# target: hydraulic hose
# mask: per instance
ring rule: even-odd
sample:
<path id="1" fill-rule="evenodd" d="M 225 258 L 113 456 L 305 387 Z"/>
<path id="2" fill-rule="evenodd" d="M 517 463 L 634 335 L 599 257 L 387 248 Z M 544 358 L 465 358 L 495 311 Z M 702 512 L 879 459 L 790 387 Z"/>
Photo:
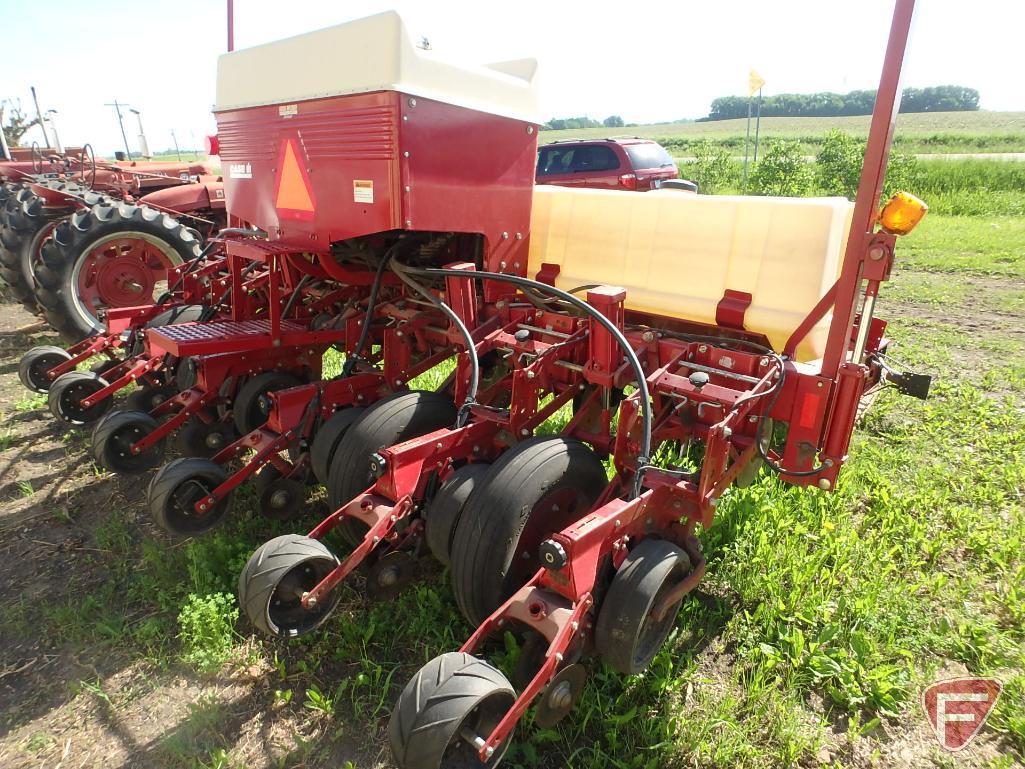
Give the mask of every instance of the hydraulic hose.
<path id="1" fill-rule="evenodd" d="M 312 279 L 312 275 L 304 275 L 298 283 L 287 301 L 285 306 L 282 311 L 281 317 L 286 319 L 301 291 L 307 284 Z"/>
<path id="2" fill-rule="evenodd" d="M 469 414 L 469 407 L 475 403 L 479 385 L 479 376 L 480 368 L 475 343 L 470 331 L 455 312 L 445 303 L 440 300 L 427 288 L 411 277 L 408 273 L 416 270 L 392 261 L 392 269 L 402 282 L 422 296 L 446 315 L 463 337 L 471 368 L 470 381 L 465 402 L 459 409 L 457 417 L 457 427 L 461 427 L 465 424 Z"/>
<path id="3" fill-rule="evenodd" d="M 377 267 L 368 300 L 367 314 L 356 345 L 352 354 L 347 356 L 342 368 L 341 377 L 347 377 L 351 375 L 354 368 L 362 353 L 370 334 L 370 328 L 382 281 L 384 272 L 398 245 L 391 247 L 384 255 Z"/>
<path id="4" fill-rule="evenodd" d="M 624 352 L 628 362 L 633 370 L 640 396 L 641 419 L 642 423 L 641 450 L 636 462 L 637 467 L 630 499 L 640 495 L 644 469 L 648 467 L 650 459 L 652 424 L 651 404 L 643 368 L 634 350 L 620 329 L 611 321 L 584 301 L 570 293 L 540 282 L 523 277 L 498 273 L 467 270 L 453 270 L 433 268 L 417 268 L 406 266 L 407 271 L 432 277 L 460 276 L 506 283 L 553 296 L 572 305 L 594 319 L 610 333 Z"/>
<path id="5" fill-rule="evenodd" d="M 763 433 L 765 422 L 764 415 L 759 421 L 755 434 L 755 440 L 756 448 L 760 457 L 770 469 L 778 474 L 788 475 L 794 477 L 808 477 L 820 474 L 824 470 L 829 469 L 833 464 L 832 460 L 827 460 L 817 467 L 802 471 L 788 470 L 772 461 L 769 456 L 763 441 Z M 779 366 L 780 375 L 773 393 L 771 401 L 765 411 L 766 416 L 772 411 L 783 389 L 786 372 L 784 358 L 773 352 Z"/>

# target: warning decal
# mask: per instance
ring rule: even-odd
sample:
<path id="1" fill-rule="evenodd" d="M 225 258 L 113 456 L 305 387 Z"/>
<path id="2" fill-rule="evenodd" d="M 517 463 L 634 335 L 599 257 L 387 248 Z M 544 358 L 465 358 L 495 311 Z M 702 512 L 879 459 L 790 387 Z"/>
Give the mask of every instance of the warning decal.
<path id="1" fill-rule="evenodd" d="M 353 180 L 353 194 L 354 202 L 361 203 L 374 203 L 374 189 L 372 180 Z"/>
<path id="2" fill-rule="evenodd" d="M 280 163 L 280 173 L 278 177 L 275 207 L 279 213 L 299 219 L 312 219 L 316 207 L 307 171 L 302 163 L 294 139 L 287 139 L 284 143 Z"/>

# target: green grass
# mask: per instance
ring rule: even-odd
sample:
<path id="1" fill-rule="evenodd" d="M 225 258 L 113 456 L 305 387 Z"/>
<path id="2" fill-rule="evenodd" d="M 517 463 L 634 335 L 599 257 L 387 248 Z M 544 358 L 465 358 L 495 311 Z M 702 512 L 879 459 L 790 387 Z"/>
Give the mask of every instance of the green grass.
<path id="1" fill-rule="evenodd" d="M 204 162 L 208 160 L 208 156 L 203 153 L 183 150 L 180 152 L 181 160 L 175 152 L 159 154 L 148 159 L 143 158 L 137 153 L 133 151 L 132 160 L 138 162 L 157 162 L 176 163 L 180 162 L 187 163 Z M 114 163 L 116 161 L 113 155 L 105 159 Z"/>
<path id="2" fill-rule="evenodd" d="M 926 160 L 917 164 L 913 191 L 929 203 L 931 210 L 937 213 L 977 216 L 996 215 L 1025 217 L 1025 163 L 1009 161 L 974 159 Z"/>
<path id="3" fill-rule="evenodd" d="M 1005 217 L 984 217 L 946 216 L 930 213 L 913 233 L 902 240 L 897 253 L 897 263 L 925 270 L 1025 278 L 1025 219 Z M 939 286 L 944 290 L 951 290 L 947 287 Z"/>
<path id="4" fill-rule="evenodd" d="M 895 139 L 896 149 L 912 153 L 1025 152 L 1025 112 L 968 112 L 903 114 L 898 117 Z M 719 121 L 670 123 L 636 126 L 618 129 L 601 128 L 542 131 L 539 137 L 541 143 L 572 138 L 598 138 L 614 135 L 633 135 L 659 140 L 679 156 L 687 156 L 694 142 L 704 138 L 742 154 L 746 125 L 746 119 Z M 764 138 L 783 138 L 800 141 L 808 154 L 814 154 L 826 132 L 833 128 L 862 137 L 866 136 L 870 120 L 869 115 L 831 118 L 798 118 L 776 117 L 762 118 L 760 135 Z"/>
<path id="5" fill-rule="evenodd" d="M 918 196 L 927 202 L 933 214 L 968 216 L 994 216 L 1025 217 L 1025 162 L 988 159 L 961 158 L 953 159 L 911 160 L 899 183 L 901 188 Z M 703 192 L 715 194 L 742 194 L 742 162 L 724 157 L 715 171 L 690 159 L 678 159 L 677 164 L 681 176 L 698 182 Z M 837 190 L 821 189 L 814 183 L 805 193 L 811 195 L 827 195 L 839 194 Z M 819 167 L 815 161 L 806 161 L 814 173 Z M 703 174 L 715 174 L 705 179 Z"/>

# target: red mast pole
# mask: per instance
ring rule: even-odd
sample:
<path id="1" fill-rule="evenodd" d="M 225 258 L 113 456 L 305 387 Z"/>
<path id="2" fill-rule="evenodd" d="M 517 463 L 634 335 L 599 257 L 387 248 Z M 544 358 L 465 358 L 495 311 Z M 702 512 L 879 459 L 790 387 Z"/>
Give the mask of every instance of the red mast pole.
<path id="1" fill-rule="evenodd" d="M 233 10 L 234 4 L 234 0 L 227 0 L 227 48 L 228 52 L 234 51 L 234 25 L 233 21 L 234 17 Z"/>
<path id="2" fill-rule="evenodd" d="M 861 286 L 864 263 L 868 255 L 868 246 L 873 236 L 901 93 L 901 73 L 913 19 L 914 0 L 897 0 L 893 16 L 879 87 L 876 98 L 851 227 L 841 273 L 836 288 L 836 298 L 821 375 L 833 379 L 846 358 Z M 870 320 L 864 317 L 862 323 Z"/>

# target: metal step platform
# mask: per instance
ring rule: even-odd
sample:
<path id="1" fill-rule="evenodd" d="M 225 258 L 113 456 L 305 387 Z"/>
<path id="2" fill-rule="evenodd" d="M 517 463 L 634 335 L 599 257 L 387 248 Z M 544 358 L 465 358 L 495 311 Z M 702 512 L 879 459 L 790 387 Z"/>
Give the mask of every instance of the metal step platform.
<path id="1" fill-rule="evenodd" d="M 270 319 L 239 321 L 218 321 L 172 325 L 147 329 L 147 338 L 153 352 L 166 352 L 178 357 L 258 350 L 275 347 L 337 342 L 344 338 L 344 332 L 336 329 L 313 331 L 306 324 L 283 319 L 280 323 L 280 335 L 276 338 L 272 335 Z"/>

